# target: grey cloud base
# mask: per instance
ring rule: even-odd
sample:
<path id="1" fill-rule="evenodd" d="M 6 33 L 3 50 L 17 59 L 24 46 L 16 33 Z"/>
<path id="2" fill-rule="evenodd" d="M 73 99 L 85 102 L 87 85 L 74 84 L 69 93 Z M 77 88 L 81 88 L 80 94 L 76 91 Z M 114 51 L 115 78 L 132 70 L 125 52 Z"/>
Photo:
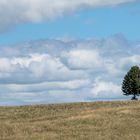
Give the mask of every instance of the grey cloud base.
<path id="1" fill-rule="evenodd" d="M 68 41 L 56 40 L 40 40 L 27 43 L 20 44 L 13 46 L 5 47 L 1 46 L 0 59 L 0 105 L 17 105 L 26 104 L 47 103 L 70 102 L 95 100 L 108 99 L 122 99 L 124 98 L 121 91 L 121 83 L 123 78 L 125 74 L 132 65 L 140 65 L 139 61 L 140 59 L 140 47 L 139 42 L 131 42 L 126 40 L 122 35 L 117 35 L 104 39 L 94 40 L 96 39 L 84 40 L 72 40 Z"/>

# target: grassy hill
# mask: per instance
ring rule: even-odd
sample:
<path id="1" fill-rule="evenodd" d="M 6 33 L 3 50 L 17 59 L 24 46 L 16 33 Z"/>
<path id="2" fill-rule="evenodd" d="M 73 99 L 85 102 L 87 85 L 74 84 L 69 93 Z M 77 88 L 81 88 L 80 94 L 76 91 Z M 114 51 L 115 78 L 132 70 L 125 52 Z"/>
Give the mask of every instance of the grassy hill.
<path id="1" fill-rule="evenodd" d="M 84 103 L 65 104 L 53 105 L 37 105 L 33 106 L 11 107 L 0 107 L 0 140 L 140 140 L 140 101 L 122 101 L 120 102 L 106 102 Z"/>

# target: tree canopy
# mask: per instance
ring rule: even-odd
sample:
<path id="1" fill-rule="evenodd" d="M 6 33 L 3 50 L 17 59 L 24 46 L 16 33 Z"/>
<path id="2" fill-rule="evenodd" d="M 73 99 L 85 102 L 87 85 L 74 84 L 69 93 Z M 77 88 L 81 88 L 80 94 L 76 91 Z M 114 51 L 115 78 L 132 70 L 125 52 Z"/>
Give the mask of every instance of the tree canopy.
<path id="1" fill-rule="evenodd" d="M 124 95 L 129 96 L 129 95 L 133 95 L 132 99 L 136 100 L 137 98 L 135 97 L 140 95 L 140 68 L 137 66 L 133 66 L 127 73 L 124 78 L 122 85 L 122 90 L 124 94 Z"/>

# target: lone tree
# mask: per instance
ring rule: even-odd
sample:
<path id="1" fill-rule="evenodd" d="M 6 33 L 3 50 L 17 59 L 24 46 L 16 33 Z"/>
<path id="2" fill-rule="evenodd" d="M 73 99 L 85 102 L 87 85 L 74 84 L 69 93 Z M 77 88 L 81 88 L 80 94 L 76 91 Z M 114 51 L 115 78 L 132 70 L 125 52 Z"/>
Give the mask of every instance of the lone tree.
<path id="1" fill-rule="evenodd" d="M 137 100 L 139 99 L 135 97 L 140 95 L 140 68 L 138 66 L 134 66 L 132 67 L 131 68 L 125 76 L 122 84 L 122 90 L 126 96 L 133 95 L 132 99 L 130 100 Z"/>

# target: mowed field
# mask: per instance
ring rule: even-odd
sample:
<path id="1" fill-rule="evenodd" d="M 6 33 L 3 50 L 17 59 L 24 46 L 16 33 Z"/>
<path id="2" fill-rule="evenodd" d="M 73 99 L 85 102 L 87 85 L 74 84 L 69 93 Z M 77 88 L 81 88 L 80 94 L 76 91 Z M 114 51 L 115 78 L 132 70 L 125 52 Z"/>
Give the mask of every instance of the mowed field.
<path id="1" fill-rule="evenodd" d="M 106 102 L 84 103 L 63 104 L 55 105 L 36 105 L 32 106 L 12 107 L 0 107 L 0 140 L 140 140 L 140 101 L 118 101 L 116 102 Z"/>

